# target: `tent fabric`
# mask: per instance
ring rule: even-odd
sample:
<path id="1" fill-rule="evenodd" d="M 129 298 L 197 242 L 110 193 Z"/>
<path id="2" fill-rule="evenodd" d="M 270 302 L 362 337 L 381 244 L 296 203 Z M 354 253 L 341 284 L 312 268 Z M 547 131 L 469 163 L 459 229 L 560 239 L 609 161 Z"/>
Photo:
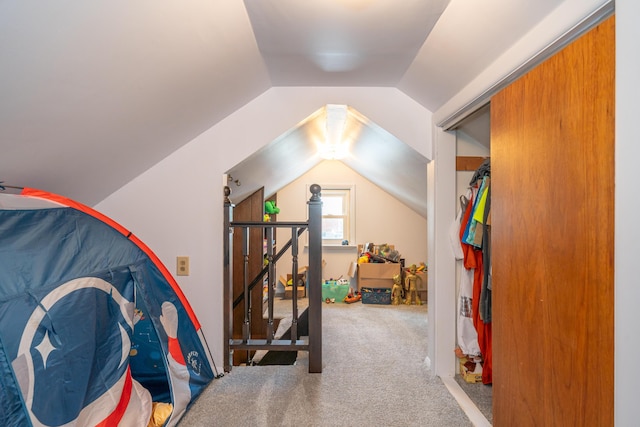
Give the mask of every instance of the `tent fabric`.
<path id="1" fill-rule="evenodd" d="M 196 328 L 200 330 L 200 325 L 197 319 L 180 288 L 174 278 L 155 254 L 140 240 L 128 230 L 107 216 L 89 207 L 78 202 L 59 195 L 32 188 L 25 188 L 21 191 L 23 195 L 33 199 L 43 199 L 53 202 L 57 202 L 62 205 L 74 208 L 96 218 L 115 229 L 135 243 L 155 264 L 162 273 L 165 279 L 170 285 L 183 304 Z"/>
<path id="2" fill-rule="evenodd" d="M 123 227 L 92 209 L 59 196 L 37 190 L 26 189 L 21 196 L 0 193 L 0 402 L 0 425 L 14 426 L 146 426 L 151 414 L 152 402 L 171 403 L 173 410 L 165 425 L 173 427 L 214 376 L 210 354 L 201 339 L 199 323 L 175 280 L 148 247 Z"/>

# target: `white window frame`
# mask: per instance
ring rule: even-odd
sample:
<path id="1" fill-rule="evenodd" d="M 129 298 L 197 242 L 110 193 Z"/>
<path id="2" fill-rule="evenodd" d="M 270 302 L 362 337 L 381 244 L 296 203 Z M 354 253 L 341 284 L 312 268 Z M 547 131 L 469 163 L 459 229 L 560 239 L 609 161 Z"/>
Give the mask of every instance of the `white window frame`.
<path id="1" fill-rule="evenodd" d="M 349 246 L 355 245 L 356 240 L 355 229 L 355 185 L 321 185 L 321 196 L 332 194 L 330 195 L 342 196 L 346 201 L 343 206 L 344 210 L 343 215 L 339 216 L 344 218 L 345 226 L 344 234 L 345 235 L 343 239 L 328 239 L 323 238 L 322 242 L 323 246 L 343 246 L 341 241 L 346 240 L 349 242 Z M 323 215 L 323 219 L 333 217 L 328 215 Z"/>

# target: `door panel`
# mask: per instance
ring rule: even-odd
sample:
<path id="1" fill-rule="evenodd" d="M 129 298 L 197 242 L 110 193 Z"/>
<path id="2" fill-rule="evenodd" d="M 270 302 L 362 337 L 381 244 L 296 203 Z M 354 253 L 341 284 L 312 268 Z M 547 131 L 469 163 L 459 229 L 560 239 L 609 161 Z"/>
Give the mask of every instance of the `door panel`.
<path id="1" fill-rule="evenodd" d="M 614 213 L 614 20 L 613 16 L 496 95 L 491 101 L 493 314 L 493 418 L 495 426 L 613 426 L 614 272 L 613 257 Z"/>
<path id="2" fill-rule="evenodd" d="M 235 221 L 262 221 L 264 213 L 264 188 L 261 188 L 236 205 L 233 212 Z M 241 229 L 237 228 L 234 233 L 233 238 L 233 301 L 244 293 L 244 275 L 243 238 Z M 263 268 L 263 231 L 259 228 L 251 228 L 249 232 L 249 254 L 248 281 L 252 280 Z M 250 322 L 251 338 L 259 339 L 266 337 L 266 324 L 262 314 L 262 303 L 263 295 L 262 286 L 257 285 L 251 293 L 251 318 Z M 233 339 L 242 339 L 242 328 L 244 321 L 244 301 L 233 310 Z M 233 359 L 233 364 L 237 365 L 248 362 L 254 353 L 242 350 L 234 350 Z"/>

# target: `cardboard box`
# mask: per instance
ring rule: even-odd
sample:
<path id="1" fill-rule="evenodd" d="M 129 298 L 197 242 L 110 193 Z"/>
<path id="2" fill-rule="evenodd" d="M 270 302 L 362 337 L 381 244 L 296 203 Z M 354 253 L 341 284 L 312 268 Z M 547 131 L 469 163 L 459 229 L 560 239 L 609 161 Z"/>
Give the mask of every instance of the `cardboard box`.
<path id="1" fill-rule="evenodd" d="M 297 296 L 298 299 L 306 297 L 307 275 L 306 276 L 307 267 L 302 267 L 304 268 L 298 269 L 297 280 L 298 287 Z M 286 276 L 280 276 L 279 279 L 280 284 L 284 287 L 284 299 L 292 299 L 293 295 L 292 274 L 286 274 Z"/>
<path id="2" fill-rule="evenodd" d="M 427 304 L 427 288 L 428 290 L 427 274 L 424 272 L 416 272 L 416 275 L 421 279 L 417 281 L 417 288 L 418 294 L 423 304 Z"/>
<path id="3" fill-rule="evenodd" d="M 460 358 L 460 374 L 464 380 L 468 383 L 482 383 L 482 373 L 474 373 L 469 371 L 465 365 L 468 360 L 466 357 Z"/>
<path id="4" fill-rule="evenodd" d="M 293 286 L 289 286 L 285 287 L 284 299 L 292 299 L 293 297 Z M 305 298 L 306 296 L 306 287 L 304 286 L 299 286 L 297 292 L 297 297 L 298 299 Z"/>
<path id="5" fill-rule="evenodd" d="M 279 278 L 280 283 L 284 288 L 292 286 L 292 275 L 290 274 L 286 274 L 286 277 L 281 275 Z M 307 278 L 306 277 L 306 272 L 304 273 L 298 273 L 298 277 L 297 281 L 299 286 L 305 286 Z"/>
<path id="6" fill-rule="evenodd" d="M 422 291 L 418 291 L 418 296 L 419 296 L 422 303 L 423 304 L 427 304 L 428 300 L 427 301 L 428 295 L 428 294 L 426 290 Z"/>
<path id="7" fill-rule="evenodd" d="M 369 288 L 393 288 L 393 277 L 401 272 L 401 265 L 398 263 L 364 263 L 358 265 L 358 278 L 357 282 L 359 291 L 364 287 Z"/>
<path id="8" fill-rule="evenodd" d="M 420 291 L 424 291 L 426 292 L 428 288 L 427 275 L 425 272 L 416 272 L 416 275 L 421 279 L 417 281 L 417 290 Z M 421 293 L 421 297 L 422 299 L 422 295 Z"/>

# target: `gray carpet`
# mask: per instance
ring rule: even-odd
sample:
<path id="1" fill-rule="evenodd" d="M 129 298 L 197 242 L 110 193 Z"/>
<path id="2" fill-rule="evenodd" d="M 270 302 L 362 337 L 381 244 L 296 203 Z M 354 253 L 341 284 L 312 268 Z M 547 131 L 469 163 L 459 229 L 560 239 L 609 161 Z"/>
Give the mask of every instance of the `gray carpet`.
<path id="1" fill-rule="evenodd" d="M 481 383 L 467 383 L 460 374 L 456 374 L 454 379 L 460 386 L 473 402 L 480 411 L 491 424 L 493 420 L 492 415 L 492 385 L 485 385 Z"/>
<path id="2" fill-rule="evenodd" d="M 432 377 L 424 364 L 427 344 L 426 333 L 426 306 L 382 306 L 357 304 L 323 304 L 323 374 L 309 374 L 307 354 L 302 351 L 295 366 L 262 366 L 234 367 L 232 372 L 212 382 L 183 418 L 179 427 L 192 426 L 426 426 L 471 426 L 470 422 L 438 377 Z"/>

